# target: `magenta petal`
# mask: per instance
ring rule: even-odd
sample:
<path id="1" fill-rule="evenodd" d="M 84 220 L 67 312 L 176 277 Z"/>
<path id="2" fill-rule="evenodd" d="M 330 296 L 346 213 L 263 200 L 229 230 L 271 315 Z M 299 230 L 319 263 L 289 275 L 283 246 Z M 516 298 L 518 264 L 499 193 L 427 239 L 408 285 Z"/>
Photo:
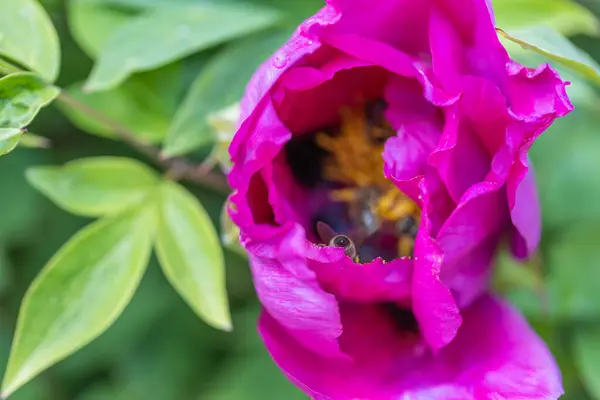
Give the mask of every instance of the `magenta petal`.
<path id="1" fill-rule="evenodd" d="M 413 309 L 424 337 L 428 344 L 435 350 L 442 348 L 453 340 L 462 320 L 459 310 L 449 289 L 440 280 L 440 270 L 443 258 L 443 254 L 435 242 L 424 234 L 417 238 L 413 277 Z"/>
<path id="2" fill-rule="evenodd" d="M 430 1 L 396 0 L 335 0 L 327 2 L 342 12 L 342 16 L 338 24 L 327 31 L 339 33 L 352 32 L 366 38 L 387 44 L 410 54 L 420 54 L 429 51 L 427 28 L 427 19 L 430 7 Z"/>
<path id="3" fill-rule="evenodd" d="M 323 27 L 328 25 L 333 24 L 339 20 L 340 14 L 332 7 L 326 6 L 299 26 L 295 34 L 280 48 L 276 51 L 274 55 L 261 66 L 250 81 L 247 86 L 245 94 L 241 102 L 241 121 L 245 120 L 253 111 L 278 79 L 284 72 L 304 57 L 316 51 L 321 45 L 317 32 Z"/>
<path id="4" fill-rule="evenodd" d="M 461 115 L 459 105 L 455 105 L 446 110 L 446 125 L 443 132 L 439 148 L 432 153 L 429 158 L 429 163 L 436 168 L 454 202 L 458 202 L 467 189 L 473 185 L 483 180 L 489 171 L 491 159 L 480 137 L 476 127 L 472 125 L 471 121 Z"/>
<path id="5" fill-rule="evenodd" d="M 455 30 L 451 23 L 439 8 L 436 7 L 431 11 L 429 24 L 430 46 L 433 70 L 436 76 L 448 91 L 458 91 L 460 88 L 460 83 L 461 75 L 467 71 L 468 66 L 460 36 Z"/>
<path id="6" fill-rule="evenodd" d="M 434 66 L 437 58 L 441 53 L 446 55 L 436 63 L 440 66 L 435 70 L 447 84 L 448 80 L 444 75 L 450 73 L 450 79 L 456 71 L 462 70 L 464 76 L 470 75 L 489 79 L 502 87 L 505 79 L 505 65 L 509 58 L 496 33 L 490 6 L 486 0 L 463 0 L 458 8 L 454 0 L 434 0 L 436 6 L 431 14 L 430 27 L 431 49 Z M 459 62 L 450 60 L 447 56 L 453 54 L 459 56 Z M 444 62 L 448 62 L 450 66 L 461 66 L 459 70 L 452 67 L 445 71 Z"/>
<path id="7" fill-rule="evenodd" d="M 441 228 L 437 236 L 437 240 L 445 255 L 445 262 L 452 262 L 456 260 L 465 258 L 490 236 L 499 237 L 506 221 L 506 209 L 503 203 L 503 197 L 499 191 L 503 183 L 491 182 L 482 182 L 470 188 Z M 469 267 L 467 262 L 464 268 Z M 480 218 L 485 214 L 486 218 Z"/>
<path id="8" fill-rule="evenodd" d="M 563 394 L 560 372 L 550 352 L 545 344 L 529 326 L 526 320 L 514 308 L 499 300 L 490 296 L 484 296 L 464 312 L 464 324 L 456 338 L 441 356 L 449 360 L 462 360 L 461 362 L 471 367 L 466 368 L 457 380 L 457 384 L 472 385 L 478 398 L 535 399 L 556 399 Z"/>
<path id="9" fill-rule="evenodd" d="M 259 176 L 264 183 L 264 178 L 259 171 L 266 166 L 270 164 L 285 144 L 292 137 L 288 129 L 281 123 L 269 98 L 264 98 L 254 111 L 242 124 L 235 136 L 229 149 L 233 165 L 228 177 L 229 185 L 236 190 L 229 198 L 236 209 L 235 213 L 230 210 L 232 220 L 243 229 L 251 229 L 255 221 L 247 196 L 254 178 Z M 264 129 L 256 129 L 256 125 L 261 125 Z"/>
<path id="10" fill-rule="evenodd" d="M 539 201 L 535 181 L 535 176 L 533 168 L 529 167 L 528 171 L 516 190 L 514 207 L 511 211 L 511 218 L 516 231 L 511 234 L 511 247 L 514 255 L 519 258 L 526 258 L 534 253 L 541 239 L 541 215 Z"/>
<path id="11" fill-rule="evenodd" d="M 443 127 L 443 117 L 437 108 L 423 98 L 423 88 L 414 80 L 393 76 L 388 82 L 384 90 L 384 98 L 388 105 L 385 116 L 397 133 L 395 137 L 386 140 L 383 157 L 385 161 L 385 175 L 395 180 L 408 180 L 423 174 L 428 156 L 436 147 L 439 141 Z"/>
<path id="12" fill-rule="evenodd" d="M 271 92 L 280 118 L 292 132 L 300 134 L 320 129 L 334 125 L 339 121 L 341 108 L 352 106 L 356 100 L 356 95 L 360 94 L 363 100 L 370 100 L 378 97 L 389 74 L 381 68 L 372 66 L 367 62 L 347 56 L 339 56 L 317 68 L 311 67 L 298 67 L 291 70 L 282 77 L 276 88 Z"/>
<path id="13" fill-rule="evenodd" d="M 463 78 L 470 76 L 485 77 L 503 87 L 505 78 L 504 66 L 508 60 L 507 53 L 500 43 L 494 29 L 493 18 L 490 4 L 483 4 L 482 0 L 467 0 L 462 2 L 459 8 L 450 0 L 436 0 L 437 6 L 432 8 L 429 21 L 430 48 L 431 52 L 433 69 L 437 78 L 449 93 L 460 92 Z"/>
<path id="14" fill-rule="evenodd" d="M 432 223 L 428 214 L 429 194 L 424 179 L 420 183 L 422 201 L 424 205 L 421 216 L 421 223 L 415 245 L 413 280 L 412 284 L 413 290 L 413 311 L 418 322 L 423 336 L 432 349 L 436 350 L 445 346 L 453 340 L 461 323 L 461 315 L 450 290 L 440 281 L 440 272 L 444 259 L 443 251 L 431 236 Z"/>
<path id="15" fill-rule="evenodd" d="M 550 115 L 554 118 L 563 116 L 571 112 L 573 108 L 567 96 L 565 87 L 569 83 L 565 83 L 551 66 L 547 64 L 542 65 L 535 69 L 525 67 L 511 60 L 507 65 L 507 71 L 509 75 L 509 83 L 507 87 L 507 97 L 509 98 L 511 111 L 518 117 L 529 121 L 534 119 L 538 119 Z"/>
<path id="16" fill-rule="evenodd" d="M 485 0 L 486 5 L 488 13 L 489 13 L 492 23 L 495 25 L 495 16 L 493 10 L 492 0 Z"/>
<path id="17" fill-rule="evenodd" d="M 423 94 L 426 99 L 437 105 L 446 105 L 451 104 L 457 100 L 456 96 L 451 96 L 446 93 L 437 85 L 432 80 L 431 72 L 427 66 L 417 58 L 409 55 L 385 43 L 369 39 L 358 35 L 354 33 L 345 33 L 343 34 L 328 34 L 323 39 L 327 44 L 352 56 L 383 68 L 388 71 L 403 77 L 412 78 L 416 79 L 422 86 L 424 90 Z"/>
<path id="18" fill-rule="evenodd" d="M 438 148 L 430 155 L 430 164 L 436 167 L 450 194 L 455 201 L 459 200 L 468 188 L 482 181 L 490 171 L 492 159 L 502 147 L 506 141 L 506 129 L 510 121 L 506 105 L 506 100 L 496 85 L 484 79 L 478 78 L 463 78 L 462 82 L 463 86 L 460 100 L 454 106 L 446 108 L 446 125 Z"/>
<path id="19" fill-rule="evenodd" d="M 428 350 L 416 336 L 397 331 L 383 308 L 364 305 L 343 305 L 344 334 L 340 340 L 345 351 L 353 357 L 353 361 L 326 358 L 307 349 L 295 340 L 267 313 L 262 314 L 259 324 L 259 330 L 273 358 L 289 378 L 314 399 L 374 399 L 393 400 L 397 399 L 418 400 L 432 399 L 441 400 L 522 399 L 557 399 L 562 393 L 560 373 L 548 349 L 523 318 L 513 308 L 490 296 L 484 296 L 464 311 L 464 321 L 454 341 L 435 355 Z"/>
<path id="20" fill-rule="evenodd" d="M 453 292 L 455 301 L 461 309 L 470 304 L 478 297 L 487 290 L 492 270 L 490 267 L 493 263 L 502 236 L 498 233 L 489 236 L 474 245 L 470 251 L 461 256 L 445 260 L 444 264 L 441 269 L 440 277 L 444 283 Z"/>
<path id="21" fill-rule="evenodd" d="M 566 94 L 565 84 L 550 66 L 544 65 L 536 69 L 530 69 L 513 62 L 507 66 L 510 77 L 509 94 L 511 105 L 510 111 L 528 127 L 528 134 L 522 135 L 513 135 L 513 146 L 519 146 L 515 162 L 507 181 L 507 189 L 508 203 L 514 228 L 511 244 L 515 256 L 522 258 L 529 257 L 535 251 L 540 239 L 540 217 L 539 204 L 533 171 L 529 169 L 527 153 L 534 139 L 538 137 L 556 118 L 568 114 L 573 108 Z"/>
<path id="22" fill-rule="evenodd" d="M 409 301 L 411 294 L 411 282 L 413 261 L 407 258 L 399 259 L 384 263 L 380 258 L 366 264 L 357 264 L 347 257 L 343 257 L 338 261 L 323 263 L 314 261 L 310 263 L 311 267 L 315 272 L 321 285 L 330 292 L 335 294 L 341 300 L 361 302 L 394 302 Z"/>
<path id="23" fill-rule="evenodd" d="M 341 356 L 337 340 L 341 333 L 341 325 L 337 302 L 334 296 L 323 291 L 317 282 L 314 272 L 308 269 L 305 255 L 306 243 L 302 227 L 289 225 L 281 229 L 273 230 L 271 238 L 263 237 L 260 241 L 245 243 L 249 253 L 254 282 L 258 297 L 265 308 L 289 333 L 304 346 L 327 356 Z"/>
<path id="24" fill-rule="evenodd" d="M 319 353 L 311 351 L 304 347 L 296 340 L 271 316 L 267 312 L 263 312 L 258 323 L 258 329 L 268 350 L 275 361 L 289 379 L 313 399 L 320 400 L 345 399 L 352 392 L 364 392 L 359 383 L 349 378 L 348 372 L 351 368 L 348 362 L 344 362 L 337 359 L 333 359 L 320 356 Z"/>

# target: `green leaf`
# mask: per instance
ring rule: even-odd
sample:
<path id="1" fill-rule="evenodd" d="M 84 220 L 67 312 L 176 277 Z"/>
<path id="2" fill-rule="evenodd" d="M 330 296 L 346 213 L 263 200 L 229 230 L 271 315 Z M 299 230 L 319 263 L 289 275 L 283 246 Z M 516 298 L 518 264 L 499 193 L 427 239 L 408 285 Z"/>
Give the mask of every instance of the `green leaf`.
<path id="1" fill-rule="evenodd" d="M 289 36 L 289 31 L 277 31 L 262 35 L 258 35 L 234 43 L 213 58 L 203 71 L 199 74 L 174 118 L 163 148 L 163 154 L 168 157 L 185 154 L 205 144 L 214 142 L 216 135 L 211 129 L 207 117 L 212 113 L 220 110 L 238 101 L 242 97 L 246 85 L 258 66 L 268 58 Z"/>
<path id="2" fill-rule="evenodd" d="M 278 14 L 269 10 L 253 7 L 215 4 L 199 6 L 174 6 L 151 10 L 133 19 L 112 35 L 104 45 L 85 87 L 89 91 L 107 90 L 118 85 L 134 72 L 154 69 L 191 54 L 229 40 L 270 26 L 278 20 Z"/>
<path id="3" fill-rule="evenodd" d="M 30 124 L 41 108 L 49 104 L 59 93 L 59 89 L 55 87 L 46 85 L 38 76 L 32 73 L 16 73 L 7 76 L 0 79 L 0 128 L 23 128 Z"/>
<path id="4" fill-rule="evenodd" d="M 128 13 L 122 10 L 115 8 L 107 7 L 103 1 L 80 0 L 71 0 L 68 4 L 68 20 L 70 32 L 77 43 L 85 52 L 89 56 L 94 59 L 100 54 L 100 51 L 107 40 L 110 36 L 106 32 L 114 32 L 125 24 L 132 16 Z"/>
<path id="5" fill-rule="evenodd" d="M 8 257 L 6 246 L 4 243 L 0 243 L 0 296 L 4 296 L 8 288 L 10 288 L 13 281 L 12 270 L 12 266 Z M 2 354 L 0 354 L 0 360 L 3 360 Z"/>
<path id="6" fill-rule="evenodd" d="M 262 351 L 249 355 L 237 355 L 227 360 L 225 367 L 215 378 L 215 382 L 212 386 L 208 396 L 203 394 L 197 397 L 197 400 L 207 399 L 216 400 L 242 399 L 247 400 L 264 400 L 266 387 L 270 396 L 274 399 L 299 400 L 306 400 L 307 396 L 291 383 L 283 374 L 266 351 Z M 230 378 L 235 375 L 235 379 Z"/>
<path id="7" fill-rule="evenodd" d="M 151 143 L 159 143 L 163 141 L 175 111 L 180 92 L 180 65 L 172 64 L 157 70 L 134 75 L 120 86 L 109 91 L 92 93 L 85 93 L 82 88 L 83 83 L 76 83 L 68 89 L 69 94 L 77 100 L 102 114 L 133 132 L 140 141 Z M 88 114 L 65 103 L 59 103 L 61 109 L 74 125 L 87 132 L 104 137 L 117 138 L 113 126 L 92 117 Z"/>
<path id="8" fill-rule="evenodd" d="M 40 227 L 40 221 L 47 221 L 48 214 L 45 199 L 30 186 L 24 178 L 25 170 L 33 165 L 48 162 L 49 153 L 36 151 L 16 151 L 5 157 L 0 157 L 0 182 L 1 186 L 0 209 L 7 210 L 0 219 L 0 238 L 10 238 L 11 243 L 31 244 L 38 243 L 35 254 L 39 254 L 41 244 L 38 242 L 41 235 L 45 244 L 47 239 L 43 238 L 45 230 Z M 36 270 L 40 269 L 38 264 Z"/>
<path id="9" fill-rule="evenodd" d="M 208 215 L 198 200 L 183 187 L 173 182 L 164 182 L 161 189 L 160 214 L 156 248 L 158 258 L 167 278 L 197 314 L 212 326 L 225 330 L 231 330 L 231 319 L 229 311 L 225 282 L 224 259 L 217 233 Z"/>
<path id="10" fill-rule="evenodd" d="M 156 222 L 154 204 L 150 206 L 98 221 L 84 228 L 65 244 L 46 265 L 27 291 L 21 307 L 11 353 L 3 383 L 3 396 L 7 396 L 45 369 L 81 348 L 104 332 L 118 317 L 129 302 L 135 291 L 147 265 L 151 250 L 151 244 Z"/>
<path id="11" fill-rule="evenodd" d="M 78 400 L 105 400 L 109 399 L 114 400 L 123 400 L 125 397 L 123 392 L 121 388 L 115 388 L 114 384 L 106 383 L 95 383 L 85 388 L 84 392 L 75 399 Z"/>
<path id="12" fill-rule="evenodd" d="M 525 262 L 515 259 L 508 249 L 502 248 L 497 255 L 494 266 L 493 277 L 493 285 L 496 291 L 500 292 L 504 292 L 514 288 L 522 288 L 532 290 L 536 290 L 541 283 L 541 276 L 538 276 L 535 265 L 536 259 L 535 257 L 531 260 Z"/>
<path id="13" fill-rule="evenodd" d="M 8 57 L 38 73 L 47 81 L 52 82 L 57 78 L 60 66 L 60 49 L 58 37 L 50 19 L 41 5 L 35 0 L 0 0 L 0 50 L 0 55 Z"/>
<path id="14" fill-rule="evenodd" d="M 595 318 L 600 314 L 600 304 L 597 283 L 600 279 L 600 254 L 597 249 L 597 244 L 600 237 L 600 226 L 596 223 L 584 225 L 577 224 L 561 231 L 562 235 L 556 238 L 550 243 L 546 241 L 545 266 L 549 271 L 547 279 L 547 287 L 549 298 L 549 308 L 552 316 L 561 320 L 579 320 Z"/>
<path id="15" fill-rule="evenodd" d="M 575 362 L 579 370 L 580 376 L 588 392 L 593 399 L 600 400 L 600 328 L 590 329 L 580 329 L 575 332 L 573 346 Z"/>
<path id="16" fill-rule="evenodd" d="M 600 146 L 600 117 L 595 108 L 588 110 L 584 107 L 576 108 L 571 114 L 558 120 L 537 140 L 532 149 L 531 155 L 536 171 L 536 175 L 542 209 L 543 223 L 544 229 L 561 231 L 566 227 L 592 220 L 600 220 L 600 210 L 597 199 L 600 198 L 600 181 L 596 178 L 600 172 L 600 160 L 598 153 Z"/>
<path id="17" fill-rule="evenodd" d="M 497 28 L 498 33 L 503 37 L 522 46 L 525 49 L 534 51 L 576 72 L 592 82 L 600 86 L 600 66 L 586 53 L 576 47 L 567 39 L 553 29 L 543 26 L 526 29 L 521 29 L 513 31 L 509 33 Z"/>
<path id="18" fill-rule="evenodd" d="M 492 285 L 495 292 L 499 293 L 513 304 L 529 319 L 544 317 L 547 313 L 547 298 L 543 272 L 543 268 L 539 254 L 533 255 L 530 260 L 525 261 L 517 260 L 507 248 L 503 248 L 498 254 L 494 263 Z"/>
<path id="19" fill-rule="evenodd" d="M 15 128 L 0 128 L 0 156 L 4 155 L 9 152 L 13 150 L 17 145 L 22 134 L 21 129 Z"/>
<path id="20" fill-rule="evenodd" d="M 584 7 L 574 1 L 568 0 L 492 0 L 497 26 L 509 30 L 543 25 L 548 26 L 567 36 L 578 34 L 587 34 L 594 35 L 599 33 L 599 26 L 598 22 L 592 13 Z"/>
<path id="21" fill-rule="evenodd" d="M 58 206 L 73 214 L 92 217 L 118 213 L 124 209 L 145 199 L 152 193 L 158 182 L 157 176 L 152 170 L 142 163 L 132 159 L 116 157 L 96 157 L 76 160 L 68 163 L 61 167 L 52 166 L 36 167 L 29 169 L 26 174 L 26 178 L 32 186 L 45 195 Z"/>
<path id="22" fill-rule="evenodd" d="M 235 331 L 231 336 L 230 357 L 225 361 L 225 365 L 214 377 L 208 393 L 203 393 L 195 399 L 228 400 L 234 399 L 255 400 L 263 400 L 265 396 L 265 387 L 269 388 L 269 398 L 275 399 L 298 400 L 307 400 L 306 396 L 286 378 L 265 349 L 256 329 L 256 322 L 260 313 L 260 307 L 256 304 L 252 304 L 234 314 L 234 321 Z M 237 379 L 230 379 L 233 375 Z"/>
<path id="23" fill-rule="evenodd" d="M 206 3 L 211 3 L 215 0 L 90 0 L 95 1 L 111 6 L 116 7 L 131 8 L 139 10 L 144 10 L 151 9 L 159 7 L 170 6 L 177 5 L 175 6 L 186 5 L 196 5 Z M 220 2 L 222 0 L 216 0 Z"/>
<path id="24" fill-rule="evenodd" d="M 275 9 L 281 12 L 284 16 L 285 20 L 285 24 L 294 28 L 306 19 L 318 12 L 323 6 L 323 0 L 293 0 L 289 1 L 273 0 L 230 0 L 233 1 L 242 1 L 248 4 L 255 4 L 259 6 L 267 7 Z"/>
<path id="25" fill-rule="evenodd" d="M 191 320 L 195 319 L 173 292 L 159 268 L 158 263 L 151 259 L 143 278 L 130 302 L 119 319 L 98 338 L 92 342 L 81 351 L 70 357 L 53 367 L 54 376 L 68 377 L 70 381 L 78 381 L 96 373 L 98 365 L 110 365 L 118 360 L 119 364 L 124 356 L 131 351 L 133 347 L 143 347 L 143 342 L 150 332 L 155 332 L 155 324 L 163 324 L 168 316 L 173 315 L 173 309 L 188 311 L 186 315 Z M 160 301 L 155 300 L 160 296 Z"/>

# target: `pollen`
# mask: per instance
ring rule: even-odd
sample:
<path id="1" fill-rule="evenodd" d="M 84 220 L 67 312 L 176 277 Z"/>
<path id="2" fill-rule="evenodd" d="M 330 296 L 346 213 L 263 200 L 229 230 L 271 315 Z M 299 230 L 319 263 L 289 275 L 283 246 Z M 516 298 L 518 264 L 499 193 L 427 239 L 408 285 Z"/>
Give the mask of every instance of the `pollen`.
<path id="1" fill-rule="evenodd" d="M 330 154 L 325 161 L 322 173 L 324 179 L 341 187 L 330 192 L 330 199 L 335 202 L 348 203 L 349 209 L 360 211 L 354 215 L 364 216 L 365 209 L 377 224 L 395 223 L 411 215 L 418 221 L 419 210 L 415 203 L 398 189 L 394 184 L 385 178 L 383 154 L 385 140 L 395 135 L 395 130 L 385 120 L 374 121 L 367 113 L 366 106 L 353 109 L 342 109 L 339 129 L 332 133 L 319 132 L 315 138 L 318 145 Z M 398 245 L 398 252 L 400 256 L 412 254 L 413 238 L 400 234 Z M 365 224 L 364 217 L 358 224 Z M 373 230 L 367 227 L 368 232 Z"/>
<path id="2" fill-rule="evenodd" d="M 333 135 L 328 135 L 324 133 L 319 133 L 316 139 L 319 146 L 331 154 L 325 164 L 323 173 L 325 180 L 341 183 L 351 187 L 363 188 L 375 186 L 381 189 L 385 188 L 389 183 L 383 176 L 384 161 L 382 156 L 383 148 L 383 142 L 378 140 L 382 134 L 382 128 L 373 129 L 368 122 L 364 110 L 360 109 L 354 110 L 342 109 L 342 121 L 339 132 Z M 378 137 L 373 134 L 381 135 Z"/>

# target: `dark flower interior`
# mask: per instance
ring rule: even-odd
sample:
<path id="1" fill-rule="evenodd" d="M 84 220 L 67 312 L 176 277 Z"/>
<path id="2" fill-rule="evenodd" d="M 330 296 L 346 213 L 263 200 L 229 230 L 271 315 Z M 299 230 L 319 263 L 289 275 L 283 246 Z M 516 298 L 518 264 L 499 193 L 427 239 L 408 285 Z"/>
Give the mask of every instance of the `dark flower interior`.
<path id="1" fill-rule="evenodd" d="M 387 105 L 384 100 L 379 99 L 361 103 L 353 108 L 343 107 L 340 111 L 341 119 L 337 125 L 320 129 L 314 132 L 294 136 L 285 148 L 286 159 L 296 183 L 315 193 L 321 193 L 323 200 L 314 211 L 307 230 L 318 245 L 341 247 L 346 250 L 346 254 L 358 262 L 369 262 L 378 257 L 388 261 L 398 257 L 411 257 L 418 228 L 419 210 L 416 204 L 395 187 L 393 183 L 384 177 L 384 163 L 382 155 L 385 142 L 396 133 L 384 116 Z"/>

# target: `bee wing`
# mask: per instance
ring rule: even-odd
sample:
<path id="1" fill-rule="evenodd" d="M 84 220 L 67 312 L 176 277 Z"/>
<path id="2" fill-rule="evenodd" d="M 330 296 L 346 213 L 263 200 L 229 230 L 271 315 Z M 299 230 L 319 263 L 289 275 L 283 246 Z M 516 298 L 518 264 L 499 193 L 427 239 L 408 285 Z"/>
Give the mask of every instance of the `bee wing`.
<path id="1" fill-rule="evenodd" d="M 332 238 L 336 236 L 338 233 L 334 231 L 331 227 L 331 226 L 324 222 L 320 221 L 318 221 L 316 225 L 316 227 L 317 233 L 322 242 L 328 244 Z"/>

